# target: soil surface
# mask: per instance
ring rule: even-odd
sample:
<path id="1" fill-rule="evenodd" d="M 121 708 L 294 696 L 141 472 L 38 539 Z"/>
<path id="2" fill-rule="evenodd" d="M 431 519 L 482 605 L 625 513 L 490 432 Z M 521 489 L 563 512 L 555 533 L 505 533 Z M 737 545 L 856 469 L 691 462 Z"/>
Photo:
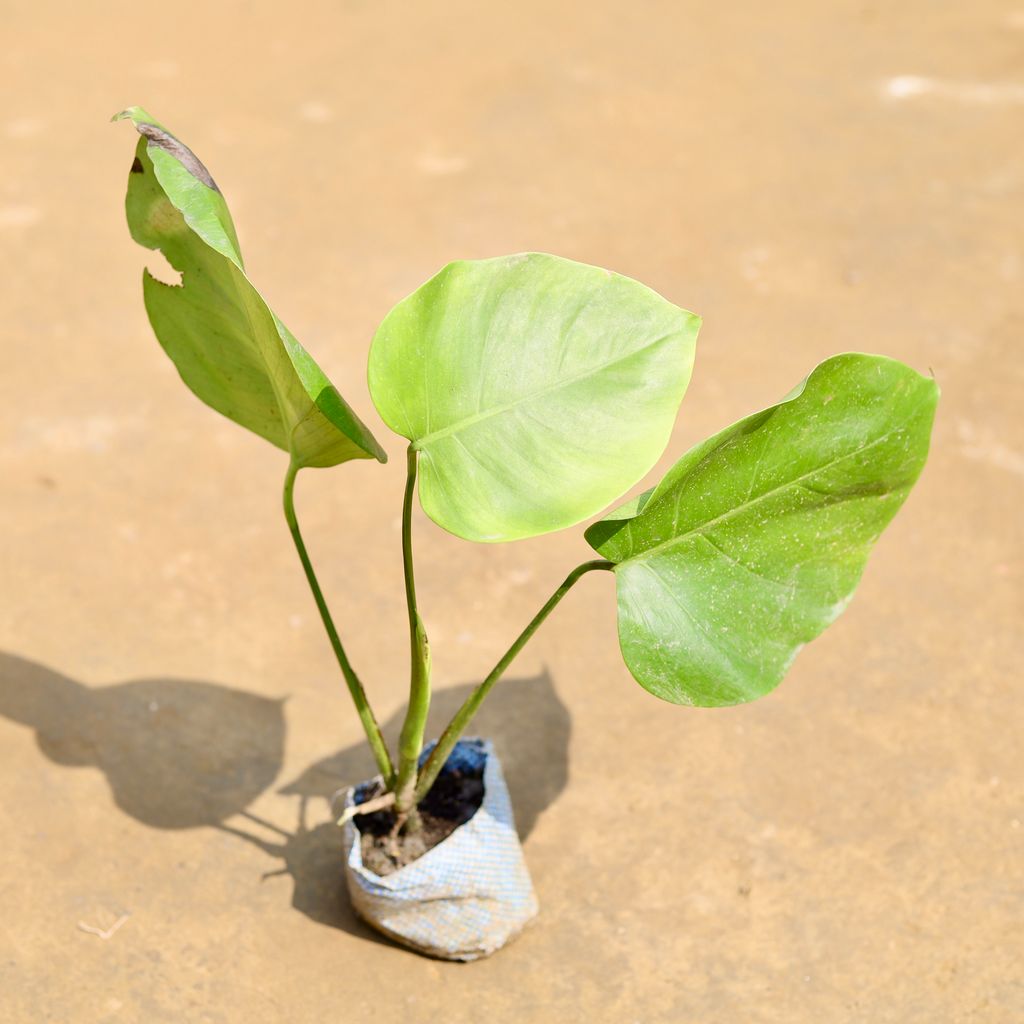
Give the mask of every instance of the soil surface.
<path id="1" fill-rule="evenodd" d="M 1008 1024 L 1024 1020 L 1024 701 L 1020 700 L 1024 642 L 1024 0 L 734 0 L 306 1 L 4 3 L 0 55 L 0 835 L 0 1023 L 5 1024 L 229 1024 L 318 1020 L 420 1024 Z M 778 690 L 749 706 L 701 711 L 659 703 L 631 680 L 618 651 L 612 574 L 586 576 L 526 647 L 471 726 L 499 751 L 542 912 L 534 925 L 498 956 L 470 965 L 436 963 L 384 942 L 355 918 L 347 901 L 331 795 L 376 773 L 283 521 L 279 497 L 288 458 L 195 400 L 153 337 L 142 303 L 142 269 L 168 270 L 129 238 L 122 204 L 136 137 L 110 114 L 141 103 L 196 151 L 228 198 L 252 281 L 379 438 L 391 460 L 300 473 L 295 496 L 303 533 L 344 641 L 393 750 L 409 685 L 400 528 L 405 442 L 381 425 L 365 388 L 368 341 L 391 306 L 451 260 L 541 249 L 634 276 L 704 318 L 692 381 L 666 454 L 636 492 L 652 485 L 689 446 L 788 393 L 819 361 L 845 349 L 882 352 L 934 373 L 943 389 L 928 467 L 874 553 L 849 609 L 798 657 Z M 436 529 L 416 508 L 417 584 L 437 682 L 428 734 L 434 737 L 574 565 L 593 557 L 578 528 L 516 544 L 471 545 Z"/>
<path id="2" fill-rule="evenodd" d="M 361 849 L 364 866 L 383 877 L 416 860 L 445 839 L 457 828 L 470 820 L 482 804 L 484 794 L 483 767 L 479 771 L 463 773 L 456 771 L 440 775 L 425 798 L 418 806 L 421 827 L 415 831 L 404 829 L 395 836 L 396 817 L 390 810 L 355 816 L 354 821 L 361 834 Z M 381 789 L 362 794 L 363 801 L 379 794 Z"/>

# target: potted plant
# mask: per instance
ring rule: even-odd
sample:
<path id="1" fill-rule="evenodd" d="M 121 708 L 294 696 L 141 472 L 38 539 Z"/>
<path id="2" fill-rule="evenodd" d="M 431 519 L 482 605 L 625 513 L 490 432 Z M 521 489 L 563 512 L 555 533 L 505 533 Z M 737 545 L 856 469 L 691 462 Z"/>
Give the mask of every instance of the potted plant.
<path id="1" fill-rule="evenodd" d="M 800 648 L 840 615 L 856 587 L 872 545 L 903 502 L 923 467 L 939 392 L 934 381 L 882 355 L 844 354 L 825 361 L 781 401 L 741 420 L 688 451 L 655 486 L 603 515 L 584 532 L 597 557 L 573 568 L 432 744 L 424 736 L 431 693 L 429 641 L 416 596 L 411 519 L 416 493 L 429 519 L 459 537 L 478 542 L 512 541 L 574 526 L 602 511 L 641 479 L 662 455 L 690 377 L 700 319 L 627 277 L 538 252 L 450 264 L 387 314 L 371 343 L 368 380 L 371 397 L 385 424 L 408 440 L 402 535 L 411 671 L 408 706 L 397 751 L 390 751 L 332 619 L 301 535 L 293 499 L 299 470 L 386 457 L 382 447 L 248 280 L 227 204 L 206 168 L 175 136 L 137 106 L 122 113 L 140 132 L 125 202 L 131 234 L 143 247 L 161 250 L 182 279 L 172 286 L 144 274 L 144 302 L 156 336 L 193 392 L 206 403 L 288 453 L 282 496 L 285 519 L 380 775 L 345 792 L 341 811 L 349 891 L 358 913 L 394 939 L 437 956 L 468 960 L 494 952 L 536 913 L 536 901 L 519 846 L 498 759 L 487 740 L 465 738 L 476 709 L 548 615 L 585 574 L 606 574 L 615 579 L 620 647 L 629 672 L 650 693 L 675 704 L 715 708 L 754 700 L 776 687 Z"/>

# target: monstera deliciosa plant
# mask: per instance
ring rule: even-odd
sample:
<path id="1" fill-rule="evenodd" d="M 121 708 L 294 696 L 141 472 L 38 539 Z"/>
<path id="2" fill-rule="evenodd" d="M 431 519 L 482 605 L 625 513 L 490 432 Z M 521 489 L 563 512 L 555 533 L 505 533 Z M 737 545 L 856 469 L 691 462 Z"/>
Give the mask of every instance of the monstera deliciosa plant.
<path id="1" fill-rule="evenodd" d="M 410 517 L 416 492 L 427 515 L 443 529 L 473 542 L 514 541 L 574 526 L 604 510 L 651 470 L 665 448 L 690 378 L 700 320 L 633 279 L 539 252 L 450 264 L 387 314 L 371 344 L 368 374 L 371 399 L 387 426 L 408 440 L 402 536 L 411 662 L 409 702 L 397 750 L 390 752 L 332 619 L 299 530 L 292 493 L 299 470 L 387 456 L 372 434 L 250 282 L 225 200 L 203 163 L 161 124 L 136 106 L 116 116 L 130 119 L 140 134 L 125 201 L 132 237 L 146 248 L 161 250 L 182 280 L 171 286 L 144 274 L 144 303 L 155 334 L 190 389 L 208 405 L 285 451 L 284 514 L 325 628 L 380 772 L 374 791 L 348 810 L 365 827 L 375 817 L 396 870 L 431 847 L 421 839 L 411 856 L 402 853 L 425 827 L 420 813 L 478 706 L 544 620 L 584 573 L 609 573 L 615 580 L 620 648 L 631 675 L 649 692 L 671 703 L 709 707 L 748 702 L 773 690 L 801 647 L 837 618 L 853 594 L 873 543 L 907 497 L 925 462 L 938 393 L 934 380 L 882 355 L 843 354 L 824 361 L 781 401 L 734 424 L 685 453 L 657 485 L 609 512 L 584 532 L 598 557 L 573 568 L 431 746 L 424 745 L 431 691 L 429 642 L 416 597 Z"/>

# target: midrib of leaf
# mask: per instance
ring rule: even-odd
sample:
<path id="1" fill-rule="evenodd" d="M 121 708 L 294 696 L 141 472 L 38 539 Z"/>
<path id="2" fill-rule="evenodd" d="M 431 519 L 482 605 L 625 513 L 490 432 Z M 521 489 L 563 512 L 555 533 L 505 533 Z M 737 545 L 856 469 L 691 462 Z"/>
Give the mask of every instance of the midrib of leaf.
<path id="1" fill-rule="evenodd" d="M 650 341 L 628 353 L 618 357 L 520 397 L 509 402 L 463 418 L 442 429 L 427 434 L 413 442 L 413 447 L 420 451 L 429 443 L 464 430 L 477 423 L 512 410 L 520 406 L 558 390 L 570 387 L 580 381 L 599 374 L 613 366 L 627 361 L 662 343 L 680 332 L 671 332 Z M 429 402 L 429 390 L 426 395 Z"/>
<path id="2" fill-rule="evenodd" d="M 239 263 L 227 257 L 205 241 L 190 222 L 184 210 L 175 204 L 156 171 L 152 153 L 148 153 L 157 182 L 165 199 L 181 218 L 187 229 L 192 245 L 199 247 L 199 251 L 187 255 L 193 266 L 174 267 L 181 275 L 181 282 L 175 286 L 161 281 L 149 273 L 150 278 L 159 285 L 176 290 L 195 308 L 198 301 L 189 286 L 193 273 L 202 273 L 204 261 L 202 253 L 207 252 L 213 264 L 220 260 L 226 272 L 223 277 L 207 268 L 205 276 L 208 284 L 221 293 L 240 310 L 249 331 L 242 336 L 250 349 L 256 353 L 264 368 L 264 372 L 277 406 L 285 436 L 291 450 L 295 428 L 305 417 L 301 417 L 293 424 L 289 424 L 291 406 L 286 404 L 272 373 L 266 353 L 258 340 L 247 297 L 234 275 L 238 273 L 253 295 L 270 313 L 270 308 Z M 215 367 L 201 348 L 197 353 L 209 369 Z M 160 252 L 170 260 L 165 251 L 165 243 L 158 246 Z"/>
<path id="3" fill-rule="evenodd" d="M 661 551 L 675 546 L 693 535 L 704 535 L 707 529 L 753 507 L 759 503 L 783 491 L 796 486 L 846 460 L 871 449 L 887 440 L 903 428 L 898 426 L 888 431 L 868 444 L 846 453 L 797 477 L 787 481 L 749 501 L 744 502 L 711 519 L 697 525 L 636 555 L 632 555 L 618 563 L 644 561 Z"/>
<path id="4" fill-rule="evenodd" d="M 290 403 L 286 404 L 285 397 L 281 392 L 266 353 L 257 338 L 257 332 L 251 313 L 248 299 L 243 288 L 239 288 L 238 283 L 234 278 L 234 274 L 238 274 L 251 291 L 251 295 L 263 306 L 273 322 L 273 316 L 269 306 L 243 270 L 233 261 L 229 261 L 229 277 L 243 311 L 248 328 L 248 339 L 257 352 L 266 369 L 266 375 L 279 410 L 289 446 L 289 454 L 294 457 L 294 436 L 296 428 L 303 417 L 296 419 Z M 284 349 L 284 342 L 274 323 L 274 331 L 277 336 L 280 347 Z M 208 246 L 216 257 L 226 258 L 214 249 Z M 206 245 L 203 239 L 197 235 L 200 244 Z M 293 420 L 289 425 L 288 420 Z"/>
<path id="5" fill-rule="evenodd" d="M 227 282 L 233 292 L 236 307 L 240 309 L 248 329 L 244 337 L 252 351 L 256 353 L 264 368 L 264 372 L 275 400 L 287 440 L 290 454 L 294 455 L 294 435 L 298 425 L 306 419 L 312 408 L 303 416 L 295 417 L 295 411 L 280 389 L 267 352 L 258 340 L 258 335 L 250 307 L 250 297 L 261 303 L 273 322 L 273 315 L 268 304 L 240 266 L 206 243 L 198 233 L 192 231 L 196 243 L 210 251 L 214 259 L 225 260 Z M 274 324 L 274 331 L 282 349 L 285 344 Z M 186 288 L 185 279 L 186 271 L 182 271 L 182 288 Z M 244 285 L 235 278 L 236 274 L 240 276 Z M 283 357 L 289 359 L 286 350 Z M 250 291 L 246 294 L 246 285 Z"/>
<path id="6" fill-rule="evenodd" d="M 274 316 L 269 305 L 243 269 L 240 254 L 238 260 L 228 257 L 207 242 L 191 223 L 185 210 L 175 204 L 157 172 L 149 143 L 147 150 L 158 184 L 165 198 L 183 219 L 193 243 L 209 253 L 212 261 L 222 260 L 226 271 L 224 283 L 230 287 L 236 307 L 240 309 L 248 329 L 245 340 L 263 364 L 265 375 L 276 403 L 290 454 L 295 455 L 295 434 L 299 426 L 320 411 L 313 400 L 303 391 L 307 407 L 301 416 L 280 388 L 264 346 L 260 343 L 250 307 L 249 296 L 245 290 L 247 285 L 252 298 L 262 305 L 273 322 Z M 284 341 L 274 323 L 274 330 L 285 359 L 291 363 Z M 182 280 L 179 286 L 185 295 L 187 269 L 181 269 Z M 207 273 L 207 277 L 217 289 L 222 287 L 216 276 Z M 197 268 L 204 262 L 198 253 L 192 257 Z M 234 277 L 239 275 L 243 284 Z"/>

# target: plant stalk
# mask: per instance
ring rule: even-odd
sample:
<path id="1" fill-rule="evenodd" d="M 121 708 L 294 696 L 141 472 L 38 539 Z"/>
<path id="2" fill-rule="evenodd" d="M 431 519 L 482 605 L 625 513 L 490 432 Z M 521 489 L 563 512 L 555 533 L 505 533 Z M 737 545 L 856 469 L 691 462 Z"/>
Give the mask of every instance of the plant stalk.
<path id="1" fill-rule="evenodd" d="M 476 687 L 457 712 L 441 736 L 423 767 L 416 785 L 415 798 L 417 803 L 426 796 L 462 734 L 490 690 L 501 677 L 521 650 L 560 601 L 583 575 L 593 570 L 612 570 L 615 564 L 605 560 L 593 560 L 576 567 L 566 578 L 509 648 L 481 684 Z"/>
<path id="2" fill-rule="evenodd" d="M 409 831 L 415 831 L 419 824 L 416 808 L 416 787 L 419 758 L 422 750 L 431 694 L 430 681 L 430 652 L 428 638 L 417 607 L 412 545 L 412 510 L 416 483 L 418 452 L 410 445 L 407 454 L 407 479 L 403 503 L 402 542 L 404 575 L 409 624 L 411 669 L 409 702 L 399 741 L 399 760 L 395 791 L 395 808 L 398 821 Z"/>
<path id="3" fill-rule="evenodd" d="M 389 786 L 394 781 L 395 771 L 383 737 L 367 698 L 361 682 L 350 664 L 333 621 L 314 571 L 299 528 L 294 506 L 294 483 L 299 468 L 293 461 L 289 466 L 283 489 L 284 514 L 302 565 L 329 640 L 347 685 L 377 764 L 378 770 Z"/>

